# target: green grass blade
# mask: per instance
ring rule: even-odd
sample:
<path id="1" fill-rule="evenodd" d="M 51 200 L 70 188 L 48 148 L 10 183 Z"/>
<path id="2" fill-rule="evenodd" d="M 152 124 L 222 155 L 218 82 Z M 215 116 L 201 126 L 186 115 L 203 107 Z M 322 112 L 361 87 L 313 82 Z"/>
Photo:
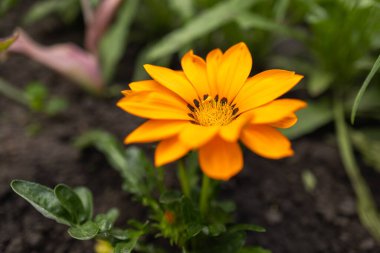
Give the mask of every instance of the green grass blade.
<path id="1" fill-rule="evenodd" d="M 379 70 L 380 66 L 380 55 L 379 55 L 371 70 L 366 78 L 359 91 L 355 99 L 354 104 L 352 108 L 351 117 L 351 124 L 354 124 L 355 119 L 358 108 L 362 98 L 370 82 L 377 71 Z"/>
<path id="2" fill-rule="evenodd" d="M 131 0 L 125 2 L 118 13 L 117 19 L 113 25 L 107 32 L 104 36 L 101 41 L 99 50 L 102 68 L 102 71 L 106 80 L 109 81 L 112 77 L 118 63 L 123 55 L 126 48 L 126 43 L 128 39 L 129 30 L 131 25 L 134 18 L 137 13 L 137 9 L 139 2 L 138 0 Z"/>
<path id="3" fill-rule="evenodd" d="M 185 45 L 205 35 L 236 18 L 241 12 L 246 10 L 261 0 L 228 0 L 220 3 L 195 17 L 182 27 L 170 33 L 156 43 L 146 51 L 144 58 L 146 62 L 152 62 L 178 51 Z"/>

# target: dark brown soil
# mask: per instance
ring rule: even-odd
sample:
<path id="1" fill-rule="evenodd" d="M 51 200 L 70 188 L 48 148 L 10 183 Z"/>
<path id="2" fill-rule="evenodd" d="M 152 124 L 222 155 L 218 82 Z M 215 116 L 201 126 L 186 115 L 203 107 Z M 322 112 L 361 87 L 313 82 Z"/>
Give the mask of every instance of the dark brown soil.
<path id="1" fill-rule="evenodd" d="M 10 189 L 9 184 L 12 179 L 27 179 L 51 186 L 61 182 L 72 186 L 85 185 L 94 192 L 96 212 L 102 212 L 112 207 L 118 207 L 122 212 L 121 222 L 130 217 L 143 219 L 141 207 L 132 202 L 129 196 L 120 190 L 121 181 L 118 175 L 107 163 L 104 157 L 95 150 L 91 149 L 81 152 L 71 145 L 75 137 L 92 129 L 102 129 L 110 132 L 121 139 L 142 121 L 123 112 L 115 106 L 117 99 L 103 99 L 90 96 L 70 82 L 41 66 L 21 56 L 14 56 L 0 66 L 0 77 L 7 80 L 19 88 L 23 88 L 30 81 L 39 80 L 46 84 L 53 95 L 63 97 L 69 101 L 70 105 L 68 109 L 58 116 L 51 118 L 32 113 L 22 106 L 4 97 L 0 96 L 0 235 L 0 253 L 59 253 L 67 252 L 74 253 L 93 252 L 93 243 L 77 241 L 69 238 L 65 227 L 43 217 Z M 310 136 L 294 141 L 295 156 L 287 160 L 275 161 L 262 159 L 249 152 L 245 152 L 245 169 L 241 174 L 222 186 L 221 197 L 226 199 L 233 198 L 237 204 L 237 212 L 236 219 L 240 222 L 257 224 L 266 227 L 268 231 L 262 234 L 248 234 L 248 244 L 264 246 L 276 253 L 287 252 L 303 252 L 307 253 L 322 252 L 342 253 L 359 252 L 380 252 L 380 248 L 361 225 L 355 211 L 355 197 L 341 163 L 335 141 L 327 142 L 325 137 L 332 129 L 327 128 Z M 49 42 L 71 40 L 80 41 L 80 33 L 74 29 L 64 29 L 52 21 L 29 31 L 34 37 L 40 36 L 42 41 Z M 25 7 L 21 7 L 0 21 L 0 36 L 10 32 Z M 380 176 L 369 169 L 364 169 L 364 173 L 375 196 L 378 206 L 380 203 Z M 304 169 L 312 170 L 317 179 L 317 185 L 314 192 L 308 194 L 302 183 L 301 174 Z M 130 61 L 118 75 L 124 81 L 129 81 L 132 65 Z M 27 134 L 29 127 L 37 122 L 43 127 L 36 135 Z M 127 55 L 133 56 L 137 53 L 130 48 Z"/>

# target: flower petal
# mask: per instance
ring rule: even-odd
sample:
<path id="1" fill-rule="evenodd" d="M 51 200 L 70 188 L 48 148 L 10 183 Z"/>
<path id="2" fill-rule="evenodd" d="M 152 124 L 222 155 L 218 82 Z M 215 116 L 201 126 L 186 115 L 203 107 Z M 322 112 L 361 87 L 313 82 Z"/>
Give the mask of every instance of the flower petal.
<path id="1" fill-rule="evenodd" d="M 244 85 L 238 94 L 234 102 L 236 103 L 242 113 L 243 112 L 252 109 L 265 104 L 277 98 L 285 93 L 295 86 L 295 85 L 304 77 L 293 72 L 282 70 L 269 70 L 258 74 L 249 79 Z"/>
<path id="2" fill-rule="evenodd" d="M 214 97 L 216 96 L 218 91 L 217 76 L 218 71 L 219 67 L 223 54 L 221 50 L 220 49 L 216 49 L 208 53 L 206 60 L 208 82 L 210 86 L 210 94 L 213 98 Z"/>
<path id="3" fill-rule="evenodd" d="M 217 76 L 217 83 L 219 90 L 219 98 L 226 97 L 230 101 L 232 101 L 238 93 L 246 81 L 251 71 L 252 65 L 252 58 L 250 53 L 245 43 L 238 43 L 227 50 L 222 57 Z"/>
<path id="4" fill-rule="evenodd" d="M 191 82 L 195 89 L 199 97 L 202 98 L 206 95 L 210 95 L 209 86 L 207 76 L 206 62 L 200 57 L 196 55 L 195 56 L 192 50 L 191 50 L 182 57 L 181 64 L 184 72 L 187 78 Z"/>
<path id="5" fill-rule="evenodd" d="M 252 116 L 251 124 L 265 124 L 277 122 L 284 118 L 288 117 L 291 114 L 298 110 L 303 108 L 307 106 L 306 102 L 296 99 L 279 99 L 271 102 L 263 106 L 256 108 L 249 112 Z"/>
<path id="6" fill-rule="evenodd" d="M 242 128 L 248 123 L 251 118 L 251 115 L 245 114 L 247 115 L 242 115 L 240 116 L 229 124 L 221 127 L 219 134 L 224 140 L 230 142 L 234 142 L 238 140 L 240 136 Z"/>
<path id="7" fill-rule="evenodd" d="M 197 148 L 203 145 L 211 139 L 216 135 L 219 129 L 219 127 L 215 126 L 203 126 L 190 123 L 188 123 L 181 131 L 179 135 L 179 139 L 184 143 L 190 147 L 193 148 Z"/>
<path id="8" fill-rule="evenodd" d="M 140 126 L 127 136 L 125 140 L 125 144 L 135 143 L 139 143 L 154 142 L 160 140 L 165 139 L 177 134 L 188 122 L 183 120 L 148 120 Z"/>
<path id="9" fill-rule="evenodd" d="M 140 117 L 152 119 L 167 119 L 188 120 L 190 119 L 186 112 L 188 111 L 186 104 L 183 100 L 173 96 L 167 94 L 156 92 L 148 91 L 136 92 L 130 91 L 125 93 L 128 94 L 118 102 L 117 105 L 124 110 L 130 113 Z"/>
<path id="10" fill-rule="evenodd" d="M 157 167 L 162 166 L 169 163 L 174 161 L 182 157 L 187 153 L 189 152 L 190 148 L 183 144 L 179 141 L 178 136 L 175 136 L 168 139 L 161 141 L 158 145 L 155 151 L 155 166 Z"/>
<path id="11" fill-rule="evenodd" d="M 227 180 L 238 173 L 243 167 L 243 157 L 241 149 L 237 142 L 227 142 L 219 137 L 216 137 L 199 149 L 199 158 L 200 166 L 202 170 L 208 177 L 219 180 Z"/>
<path id="12" fill-rule="evenodd" d="M 292 156 L 294 152 L 291 148 L 291 142 L 277 130 L 272 127 L 264 125 L 251 125 L 243 130 L 241 137 L 242 142 L 250 149 L 257 154 L 263 157 L 271 159 L 278 159 L 290 156 Z"/>
<path id="13" fill-rule="evenodd" d="M 298 120 L 297 116 L 293 113 L 287 116 L 288 117 L 283 118 L 280 120 L 276 122 L 269 124 L 273 127 L 280 128 L 289 128 L 296 124 Z"/>
<path id="14" fill-rule="evenodd" d="M 199 98 L 194 88 L 184 75 L 173 70 L 163 67 L 146 64 L 144 66 L 145 69 L 151 77 L 162 85 L 178 95 L 190 104 L 194 104 L 193 100 Z"/>
<path id="15" fill-rule="evenodd" d="M 144 81 L 139 81 L 133 82 L 129 84 L 130 89 L 134 91 L 159 91 L 163 89 L 168 90 L 160 84 L 154 80 L 142 80 Z"/>

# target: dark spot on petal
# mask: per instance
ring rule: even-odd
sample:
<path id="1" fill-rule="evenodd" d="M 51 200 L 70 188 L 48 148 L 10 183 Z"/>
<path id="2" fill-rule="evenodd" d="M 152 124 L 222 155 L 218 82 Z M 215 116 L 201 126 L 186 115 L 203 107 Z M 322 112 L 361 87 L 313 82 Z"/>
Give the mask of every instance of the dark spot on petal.
<path id="1" fill-rule="evenodd" d="M 200 124 L 192 120 L 190 120 L 190 123 L 197 125 L 198 125 Z"/>
<path id="2" fill-rule="evenodd" d="M 214 99 L 216 103 L 217 101 L 218 103 L 219 97 L 217 94 Z"/>
<path id="3" fill-rule="evenodd" d="M 239 108 L 235 108 L 232 113 L 232 115 L 235 115 L 239 110 Z"/>
<path id="4" fill-rule="evenodd" d="M 195 109 L 192 105 L 188 104 L 187 103 L 187 107 L 191 110 L 190 111 L 194 112 L 195 110 Z"/>
<path id="5" fill-rule="evenodd" d="M 199 108 L 200 105 L 198 100 L 196 99 L 194 99 L 193 102 L 196 107 Z"/>
<path id="6" fill-rule="evenodd" d="M 221 104 L 223 105 L 227 104 L 228 101 L 227 98 L 223 97 L 221 100 Z"/>
<path id="7" fill-rule="evenodd" d="M 203 96 L 203 100 L 206 100 L 209 96 L 210 95 L 206 94 Z"/>
<path id="8" fill-rule="evenodd" d="M 190 113 L 187 114 L 187 115 L 192 118 L 195 119 L 194 115 Z"/>
<path id="9" fill-rule="evenodd" d="M 234 107 L 235 109 L 236 103 L 232 105 L 231 106 L 232 110 Z"/>

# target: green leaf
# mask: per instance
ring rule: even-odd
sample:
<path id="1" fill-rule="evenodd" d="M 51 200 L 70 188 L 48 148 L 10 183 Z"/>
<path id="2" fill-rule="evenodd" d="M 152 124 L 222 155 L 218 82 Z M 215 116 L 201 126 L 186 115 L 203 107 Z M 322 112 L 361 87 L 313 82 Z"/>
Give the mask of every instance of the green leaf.
<path id="1" fill-rule="evenodd" d="M 99 228 L 96 223 L 95 223 L 91 221 L 88 221 L 82 225 L 78 226 L 70 227 L 68 231 L 69 235 L 74 238 L 80 240 L 89 240 L 93 238 L 98 234 L 99 230 Z"/>
<path id="2" fill-rule="evenodd" d="M 316 186 L 317 182 L 317 180 L 314 174 L 309 170 L 303 170 L 301 176 L 302 176 L 302 180 L 305 190 L 310 193 L 311 192 L 313 192 Z"/>
<path id="3" fill-rule="evenodd" d="M 2 39 L 0 39 L 0 55 L 1 57 L 1 53 L 6 51 L 17 39 L 18 38 L 18 34 L 17 32 L 12 35 L 6 38 Z"/>
<path id="4" fill-rule="evenodd" d="M 19 2 L 19 0 L 2 0 L 0 3 L 0 16 L 2 16 L 9 10 Z"/>
<path id="5" fill-rule="evenodd" d="M 354 124 L 356 113 L 357 111 L 362 98 L 370 82 L 377 71 L 379 70 L 380 66 L 380 55 L 379 55 L 371 70 L 366 78 L 359 91 L 356 97 L 352 108 L 351 117 L 351 123 Z"/>
<path id="6" fill-rule="evenodd" d="M 180 201 L 183 196 L 182 195 L 179 191 L 168 191 L 161 194 L 161 195 L 159 199 L 160 203 L 165 204 L 172 204 L 172 203 Z"/>
<path id="7" fill-rule="evenodd" d="M 135 147 L 130 147 L 125 150 L 121 143 L 112 135 L 104 131 L 98 130 L 94 130 L 85 133 L 75 140 L 75 145 L 80 148 L 86 148 L 84 147 L 94 146 L 105 155 L 110 165 L 120 173 L 123 179 L 123 189 L 130 193 L 134 194 L 140 197 L 149 193 L 154 184 L 157 179 L 157 170 L 148 164 L 141 150 Z"/>
<path id="8" fill-rule="evenodd" d="M 91 191 L 85 187 L 76 187 L 74 190 L 77 195 L 80 199 L 82 203 L 84 209 L 84 213 L 85 221 L 92 219 L 93 213 L 93 197 Z"/>
<path id="9" fill-rule="evenodd" d="M 48 91 L 46 87 L 43 83 L 37 81 L 35 82 L 31 82 L 26 86 L 25 91 L 25 95 L 27 98 L 29 106 L 31 110 L 36 112 L 40 112 L 44 111 L 46 103 L 48 96 Z"/>
<path id="10" fill-rule="evenodd" d="M 215 236 L 217 236 L 221 234 L 222 233 L 226 232 L 226 228 L 224 224 L 218 223 L 214 223 L 216 224 L 212 224 L 208 226 L 208 228 L 210 235 Z"/>
<path id="11" fill-rule="evenodd" d="M 229 0 L 227 1 L 223 1 L 217 4 L 213 7 L 194 17 L 182 27 L 173 31 L 145 51 L 146 52 L 143 58 L 145 62 L 153 62 L 178 51 L 191 42 L 217 29 L 223 25 L 235 19 L 243 11 L 244 11 L 260 1 L 261 0 Z"/>
<path id="12" fill-rule="evenodd" d="M 240 232 L 230 233 L 228 232 L 216 237 L 212 237 L 200 236 L 193 239 L 192 244 L 193 248 L 192 253 L 235 253 L 239 251 L 242 247 L 244 245 L 246 236 L 244 232 Z"/>
<path id="13" fill-rule="evenodd" d="M 52 219 L 59 223 L 64 224 L 69 226 L 73 223 L 70 217 L 70 215 L 66 210 L 60 203 L 54 194 L 53 190 L 45 186 L 36 183 L 20 180 L 12 180 L 11 185 L 12 189 L 19 195 L 27 201 L 34 207 L 43 215 L 48 218 Z"/>
<path id="14" fill-rule="evenodd" d="M 266 31 L 274 32 L 280 34 L 290 35 L 297 36 L 303 36 L 303 34 L 294 30 L 292 30 L 285 26 L 263 16 L 249 12 L 249 11 L 238 13 L 240 14 L 236 16 L 236 21 L 239 26 L 243 29 L 247 30 L 248 29 L 258 29 Z"/>
<path id="15" fill-rule="evenodd" d="M 379 128 L 375 128 L 371 129 L 363 129 L 360 131 L 350 131 L 350 135 L 352 138 L 353 143 L 355 147 L 361 154 L 365 163 L 373 168 L 380 173 L 380 130 Z"/>
<path id="16" fill-rule="evenodd" d="M 315 97 L 320 95 L 328 89 L 331 85 L 334 77 L 329 73 L 325 71 L 319 70 L 315 70 L 310 74 L 309 78 L 310 78 L 308 82 L 307 83 L 307 88 L 310 95 Z"/>
<path id="17" fill-rule="evenodd" d="M 195 11 L 193 0 L 180 0 L 182 1 L 174 0 L 168 0 L 169 7 L 179 15 L 182 19 L 182 20 L 186 20 L 192 17 Z"/>
<path id="18" fill-rule="evenodd" d="M 54 14 L 60 14 L 64 21 L 69 22 L 73 20 L 77 16 L 79 9 L 79 3 L 75 0 L 67 0 L 63 1 L 57 0 L 47 0 L 43 1 L 40 1 L 34 4 L 27 13 L 22 21 L 26 24 L 30 24 L 38 21 L 44 18 L 49 15 Z"/>
<path id="19" fill-rule="evenodd" d="M 117 243 L 114 250 L 114 253 L 130 253 L 135 247 L 138 241 L 138 240 L 142 234 L 142 232 L 136 232 L 132 233 L 131 231 L 130 236 L 131 237 L 130 241 L 126 242 Z"/>
<path id="20" fill-rule="evenodd" d="M 134 18 L 137 13 L 137 9 L 139 0 L 130 0 L 124 2 L 120 9 L 118 13 L 117 19 L 112 27 L 111 26 L 102 39 L 100 43 L 99 53 L 100 55 L 102 66 L 102 71 L 104 76 L 106 80 L 110 80 L 115 70 L 117 65 L 124 53 L 129 32 L 132 22 Z"/>
<path id="21" fill-rule="evenodd" d="M 332 121 L 333 117 L 333 113 L 328 102 L 319 100 L 314 102 L 308 101 L 308 106 L 304 109 L 303 109 L 296 113 L 298 117 L 298 121 L 296 125 L 290 128 L 281 131 L 289 138 L 294 139 L 310 133 L 314 131 Z"/>
<path id="22" fill-rule="evenodd" d="M 260 232 L 266 232 L 266 229 L 257 225 L 251 224 L 237 224 L 232 226 L 227 230 L 230 232 L 236 232 L 245 231 Z"/>
<path id="23" fill-rule="evenodd" d="M 45 109 L 44 108 L 45 113 L 46 113 L 51 116 L 57 115 L 58 113 L 62 112 L 67 109 L 68 105 L 68 103 L 65 99 L 59 98 L 53 98 L 47 101 Z"/>
<path id="24" fill-rule="evenodd" d="M 81 223 L 86 220 L 86 214 L 82 203 L 81 200 L 75 192 L 69 187 L 63 184 L 58 184 L 54 189 L 54 193 L 57 198 L 61 204 L 72 216 L 76 224 Z"/>
<path id="25" fill-rule="evenodd" d="M 118 217 L 119 216 L 119 212 L 116 208 L 112 208 L 105 214 L 100 214 L 96 216 L 95 221 L 102 232 L 107 231 L 111 229 L 114 223 Z"/>
<path id="26" fill-rule="evenodd" d="M 261 247 L 255 246 L 257 247 L 245 247 L 241 249 L 238 253 L 271 253 L 271 251 L 263 248 Z"/>

